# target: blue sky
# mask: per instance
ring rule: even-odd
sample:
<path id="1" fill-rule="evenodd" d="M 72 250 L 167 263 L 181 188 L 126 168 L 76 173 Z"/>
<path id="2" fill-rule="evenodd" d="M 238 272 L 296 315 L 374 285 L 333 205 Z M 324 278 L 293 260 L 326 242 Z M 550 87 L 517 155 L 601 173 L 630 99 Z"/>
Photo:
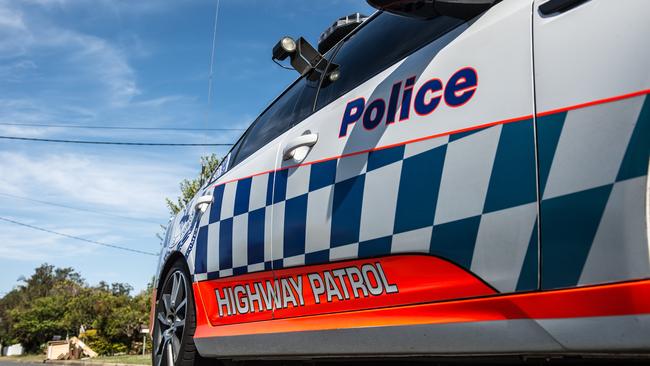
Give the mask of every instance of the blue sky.
<path id="1" fill-rule="evenodd" d="M 51 124 L 244 129 L 274 97 L 296 77 L 296 73 L 278 68 L 270 59 L 272 45 L 283 35 L 304 36 L 315 45 L 319 34 L 338 17 L 358 11 L 370 15 L 372 11 L 363 0 L 308 1 L 302 0 L 221 0 L 217 30 L 212 103 L 208 103 L 208 79 L 216 0 L 0 0 L 0 135 L 47 138 L 117 141 L 188 142 L 234 142 L 242 131 L 150 131 L 92 130 L 10 126 L 5 124 Z M 159 251 L 158 224 L 170 218 L 163 198 L 177 196 L 179 181 L 197 173 L 200 155 L 212 152 L 223 155 L 228 148 L 175 148 L 87 146 L 0 140 L 0 216 L 72 235 L 146 251 Z M 140 291 L 151 278 L 157 258 L 99 247 L 0 221 L 0 295 L 14 287 L 19 276 L 28 275 L 41 263 L 75 267 L 91 285 L 101 280 L 127 282 Z M 105 213 L 111 216 L 72 210 L 14 198 L 5 195 L 25 197 Z"/>

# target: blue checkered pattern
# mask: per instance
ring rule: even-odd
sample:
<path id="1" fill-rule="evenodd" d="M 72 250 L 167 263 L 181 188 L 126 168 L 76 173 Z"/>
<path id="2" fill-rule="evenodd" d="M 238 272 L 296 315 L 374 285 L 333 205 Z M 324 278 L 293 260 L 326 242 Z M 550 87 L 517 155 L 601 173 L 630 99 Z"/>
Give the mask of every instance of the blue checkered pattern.
<path id="1" fill-rule="evenodd" d="M 649 276 L 645 215 L 645 203 L 650 145 L 650 97 L 634 98 L 544 117 L 538 121 L 541 201 L 542 273 L 542 287 L 548 289 L 640 278 Z"/>
<path id="2" fill-rule="evenodd" d="M 562 287 L 590 281 L 580 279 L 589 268 L 588 257 L 593 244 L 605 240 L 596 238 L 602 218 L 616 215 L 605 212 L 617 184 L 639 177 L 645 182 L 648 157 L 648 101 L 639 115 L 642 98 L 635 113 L 630 100 L 545 117 L 538 121 L 540 185 L 542 189 L 541 226 L 537 217 L 535 156 L 533 120 L 526 120 L 281 170 L 214 187 L 214 204 L 201 223 L 196 245 L 195 274 L 197 279 L 209 279 L 272 269 L 402 253 L 427 253 L 445 258 L 473 272 L 502 292 L 529 290 L 537 287 L 538 226 L 542 231 L 543 279 L 545 287 Z M 606 142 L 618 148 L 619 158 L 601 159 L 595 168 L 578 158 L 587 157 Z M 583 126 L 593 113 L 602 115 L 624 119 L 614 129 L 630 131 L 614 139 L 606 121 L 600 126 Z M 604 164 L 611 163 L 616 171 L 608 182 L 597 177 Z M 605 246 L 603 254 L 590 259 L 597 262 L 611 250 Z M 603 238 L 613 229 L 601 228 Z M 618 193 L 619 199 L 636 186 Z M 591 131 L 589 139 L 584 138 L 584 130 Z M 576 151 L 576 145 L 581 146 L 584 151 Z"/>
<path id="3" fill-rule="evenodd" d="M 508 224 L 510 212 L 526 217 L 509 224 L 523 227 L 503 245 L 517 246 L 520 258 L 513 267 L 504 290 L 515 290 L 531 238 L 535 237 L 535 166 L 532 121 L 528 120 L 467 133 L 423 141 L 282 170 L 217 186 L 208 219 L 201 224 L 196 245 L 195 271 L 197 278 L 217 278 L 256 271 L 341 260 L 404 253 L 429 253 L 447 258 L 466 268 L 484 272 L 489 265 L 473 258 L 476 244 L 484 246 L 485 256 L 499 247 L 490 243 L 498 228 Z M 536 284 L 534 279 L 518 287 L 527 289 Z M 536 261 L 529 261 L 532 271 L 536 271 Z"/>

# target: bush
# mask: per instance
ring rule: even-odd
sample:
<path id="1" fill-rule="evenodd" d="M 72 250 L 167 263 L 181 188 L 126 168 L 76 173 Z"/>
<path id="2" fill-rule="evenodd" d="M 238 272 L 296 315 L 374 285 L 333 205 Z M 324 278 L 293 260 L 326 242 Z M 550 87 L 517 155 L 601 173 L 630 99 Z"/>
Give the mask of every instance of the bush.
<path id="1" fill-rule="evenodd" d="M 109 341 L 104 338 L 100 337 L 89 337 L 85 342 L 92 350 L 96 352 L 100 355 L 111 355 L 113 350 L 112 349 L 112 345 Z"/>
<path id="2" fill-rule="evenodd" d="M 134 296 L 130 294 L 132 287 L 126 284 L 119 283 L 109 284 L 101 282 L 96 286 L 88 286 L 83 280 L 80 275 L 70 268 L 55 268 L 44 263 L 29 279 L 21 278 L 22 284 L 0 299 L 0 340 L 8 344 L 14 340 L 20 342 L 28 352 L 35 352 L 39 346 L 51 340 L 53 336 L 76 335 L 81 326 L 92 328 L 81 334 L 80 338 L 94 351 L 103 355 L 110 355 L 135 351 L 133 344 L 141 339 L 140 328 L 148 323 L 149 301 L 152 291 L 151 286 L 145 291 Z"/>

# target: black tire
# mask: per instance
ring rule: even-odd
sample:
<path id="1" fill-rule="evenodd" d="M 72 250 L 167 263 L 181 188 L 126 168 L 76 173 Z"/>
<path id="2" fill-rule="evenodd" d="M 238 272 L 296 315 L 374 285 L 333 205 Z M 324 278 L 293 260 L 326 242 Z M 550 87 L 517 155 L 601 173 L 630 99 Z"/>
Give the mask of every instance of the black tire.
<path id="1" fill-rule="evenodd" d="M 169 269 L 162 280 L 162 285 L 157 296 L 154 320 L 152 362 L 154 366 L 196 366 L 206 364 L 198 353 L 193 338 L 196 326 L 196 313 L 190 276 L 183 260 L 177 260 Z"/>

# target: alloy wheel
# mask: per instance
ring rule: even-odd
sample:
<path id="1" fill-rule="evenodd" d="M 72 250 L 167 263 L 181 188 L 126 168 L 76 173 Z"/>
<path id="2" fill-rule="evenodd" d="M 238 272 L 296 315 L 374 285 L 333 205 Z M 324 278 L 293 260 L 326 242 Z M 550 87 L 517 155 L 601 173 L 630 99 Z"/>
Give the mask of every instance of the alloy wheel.
<path id="1" fill-rule="evenodd" d="M 188 285 L 186 277 L 182 271 L 178 270 L 168 276 L 162 290 L 156 312 L 156 336 L 154 344 L 154 358 L 155 366 L 174 366 L 181 352 L 183 335 L 185 328 L 185 322 L 187 313 Z"/>

